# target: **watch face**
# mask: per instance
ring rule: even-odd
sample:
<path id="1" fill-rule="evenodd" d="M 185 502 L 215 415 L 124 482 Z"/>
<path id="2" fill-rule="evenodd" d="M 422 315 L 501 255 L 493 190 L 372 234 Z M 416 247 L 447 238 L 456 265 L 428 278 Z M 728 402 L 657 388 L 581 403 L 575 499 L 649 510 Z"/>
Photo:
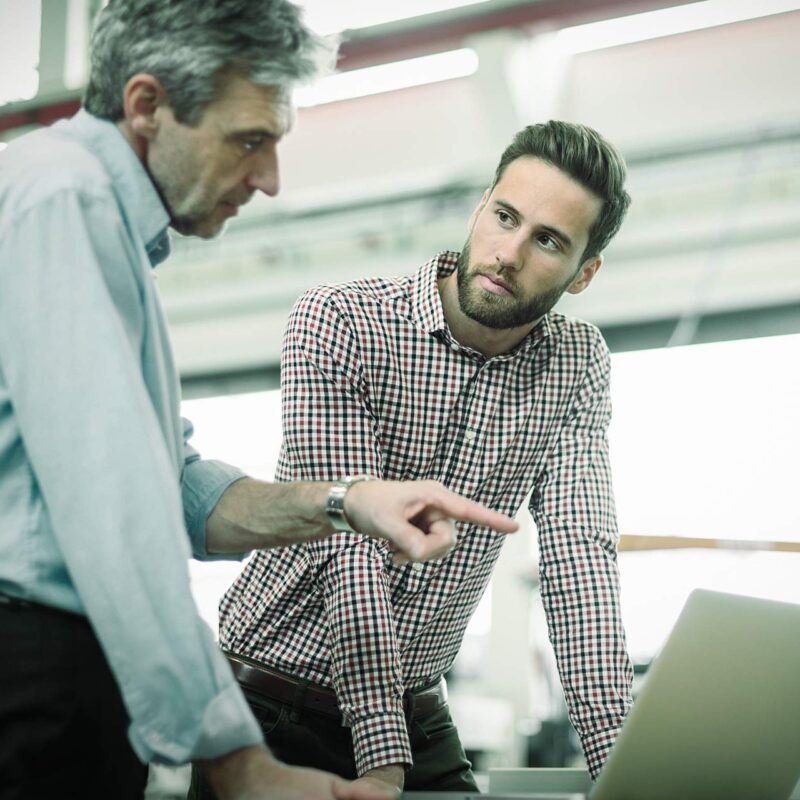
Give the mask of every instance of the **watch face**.
<path id="1" fill-rule="evenodd" d="M 351 528 L 346 519 L 344 512 L 344 499 L 349 486 L 345 483 L 341 482 L 334 485 L 329 492 L 326 502 L 326 512 L 334 529 L 340 531 L 349 531 Z"/>
<path id="2" fill-rule="evenodd" d="M 355 532 L 352 526 L 347 519 L 344 510 L 344 502 L 346 494 L 350 487 L 354 484 L 363 481 L 377 480 L 377 478 L 367 474 L 360 474 L 353 476 L 348 476 L 342 481 L 336 482 L 329 492 L 326 502 L 326 511 L 332 526 L 335 530 L 342 531 Z"/>

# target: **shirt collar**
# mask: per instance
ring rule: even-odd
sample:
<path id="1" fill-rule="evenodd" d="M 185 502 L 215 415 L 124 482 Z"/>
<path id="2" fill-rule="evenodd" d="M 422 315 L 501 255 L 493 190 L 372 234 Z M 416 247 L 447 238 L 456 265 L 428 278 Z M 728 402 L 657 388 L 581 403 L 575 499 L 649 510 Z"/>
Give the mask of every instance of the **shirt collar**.
<path id="1" fill-rule="evenodd" d="M 447 344 L 460 346 L 452 336 L 445 318 L 438 285 L 439 278 L 447 277 L 455 271 L 460 253 L 452 251 L 443 251 L 421 267 L 413 277 L 410 291 L 412 312 L 415 320 L 425 332 L 443 339 Z M 518 345 L 506 353 L 495 356 L 495 359 L 504 360 L 526 352 L 535 347 L 554 333 L 548 313 Z M 464 346 L 465 351 L 470 350 Z"/>
<path id="2" fill-rule="evenodd" d="M 99 118 L 82 109 L 69 120 L 58 124 L 62 131 L 74 136 L 86 144 L 104 165 L 114 184 L 119 202 L 127 219 L 144 243 L 151 264 L 154 268 L 170 254 L 170 244 L 167 230 L 170 220 L 169 215 L 149 175 L 124 135 L 113 122 Z"/>
<path id="3" fill-rule="evenodd" d="M 425 332 L 433 334 L 439 331 L 449 332 L 445 318 L 438 286 L 438 278 L 451 275 L 455 270 L 459 254 L 452 251 L 444 251 L 437 255 L 421 267 L 413 277 L 411 287 L 411 307 L 414 318 L 417 323 Z"/>

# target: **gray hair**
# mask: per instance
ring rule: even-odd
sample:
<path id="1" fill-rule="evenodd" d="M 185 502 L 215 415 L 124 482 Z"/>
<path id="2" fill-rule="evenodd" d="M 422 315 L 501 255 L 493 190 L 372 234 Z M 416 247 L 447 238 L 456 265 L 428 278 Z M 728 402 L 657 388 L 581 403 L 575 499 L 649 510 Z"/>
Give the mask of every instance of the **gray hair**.
<path id="1" fill-rule="evenodd" d="M 330 69 L 335 61 L 337 45 L 334 39 L 317 36 L 304 25 L 299 8 L 287 0 L 112 0 L 98 14 L 91 41 L 91 69 L 83 105 L 91 114 L 114 121 L 123 119 L 123 87 L 134 74 L 145 73 L 157 78 L 167 93 L 172 110 L 179 123 L 197 125 L 205 108 L 215 97 L 221 80 L 230 71 L 238 72 L 258 85 L 272 85 L 288 89 L 297 84 L 306 82 Z"/>
<path id="2" fill-rule="evenodd" d="M 495 173 L 492 188 L 497 185 L 508 165 L 518 158 L 525 156 L 538 158 L 560 169 L 602 200 L 603 206 L 590 231 L 589 240 L 580 261 L 600 254 L 620 228 L 632 200 L 624 187 L 626 176 L 626 165 L 619 151 L 592 128 L 581 124 L 551 120 L 547 122 L 528 126 L 517 133 L 512 142 L 503 153 Z"/>

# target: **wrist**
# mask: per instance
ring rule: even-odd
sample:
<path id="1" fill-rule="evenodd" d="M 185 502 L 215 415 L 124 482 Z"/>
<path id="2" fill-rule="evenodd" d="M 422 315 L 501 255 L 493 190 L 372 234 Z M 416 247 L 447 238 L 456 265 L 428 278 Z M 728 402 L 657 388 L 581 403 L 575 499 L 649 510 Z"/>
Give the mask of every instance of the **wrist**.
<path id="1" fill-rule="evenodd" d="M 392 786 L 402 789 L 404 785 L 405 767 L 401 764 L 391 764 L 373 768 L 365 772 L 361 777 L 375 780 L 379 780 Z"/>
<path id="2" fill-rule="evenodd" d="M 256 745 L 238 749 L 218 757 L 197 762 L 198 766 L 204 771 L 215 792 L 221 795 L 252 785 L 257 776 L 262 776 L 281 766 L 264 745 Z"/>
<path id="3" fill-rule="evenodd" d="M 404 770 L 412 765 L 413 761 L 405 714 L 399 697 L 386 700 L 390 710 L 364 717 L 352 717 L 351 722 L 351 731 L 357 774 L 361 775 L 383 766 L 398 766 Z M 380 746 L 375 746 L 376 731 L 380 731 Z"/>
<path id="4" fill-rule="evenodd" d="M 352 517 L 348 512 L 352 511 L 351 489 L 362 482 L 378 480 L 369 474 L 357 474 L 336 482 L 329 490 L 326 500 L 326 510 L 331 526 L 338 531 L 358 531 L 353 523 Z"/>

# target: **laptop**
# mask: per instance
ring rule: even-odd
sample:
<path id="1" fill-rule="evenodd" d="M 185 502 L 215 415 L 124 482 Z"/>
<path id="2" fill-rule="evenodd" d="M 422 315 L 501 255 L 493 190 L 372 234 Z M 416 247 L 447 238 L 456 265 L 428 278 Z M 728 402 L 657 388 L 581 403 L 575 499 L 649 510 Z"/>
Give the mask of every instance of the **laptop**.
<path id="1" fill-rule="evenodd" d="M 697 589 L 690 596 L 663 649 L 649 671 L 645 684 L 610 754 L 590 796 L 591 800 L 788 800 L 800 777 L 800 606 Z"/>
<path id="2" fill-rule="evenodd" d="M 800 778 L 800 606 L 704 590 L 695 590 L 690 596 L 665 645 L 649 671 L 645 685 L 613 747 L 598 780 L 588 796 L 591 800 L 788 800 Z M 515 798 L 586 797 L 573 786 L 541 785 L 539 770 L 519 770 L 516 782 L 507 776 L 501 785 L 490 778 L 489 795 L 461 793 L 407 793 L 402 796 L 422 800 Z"/>

